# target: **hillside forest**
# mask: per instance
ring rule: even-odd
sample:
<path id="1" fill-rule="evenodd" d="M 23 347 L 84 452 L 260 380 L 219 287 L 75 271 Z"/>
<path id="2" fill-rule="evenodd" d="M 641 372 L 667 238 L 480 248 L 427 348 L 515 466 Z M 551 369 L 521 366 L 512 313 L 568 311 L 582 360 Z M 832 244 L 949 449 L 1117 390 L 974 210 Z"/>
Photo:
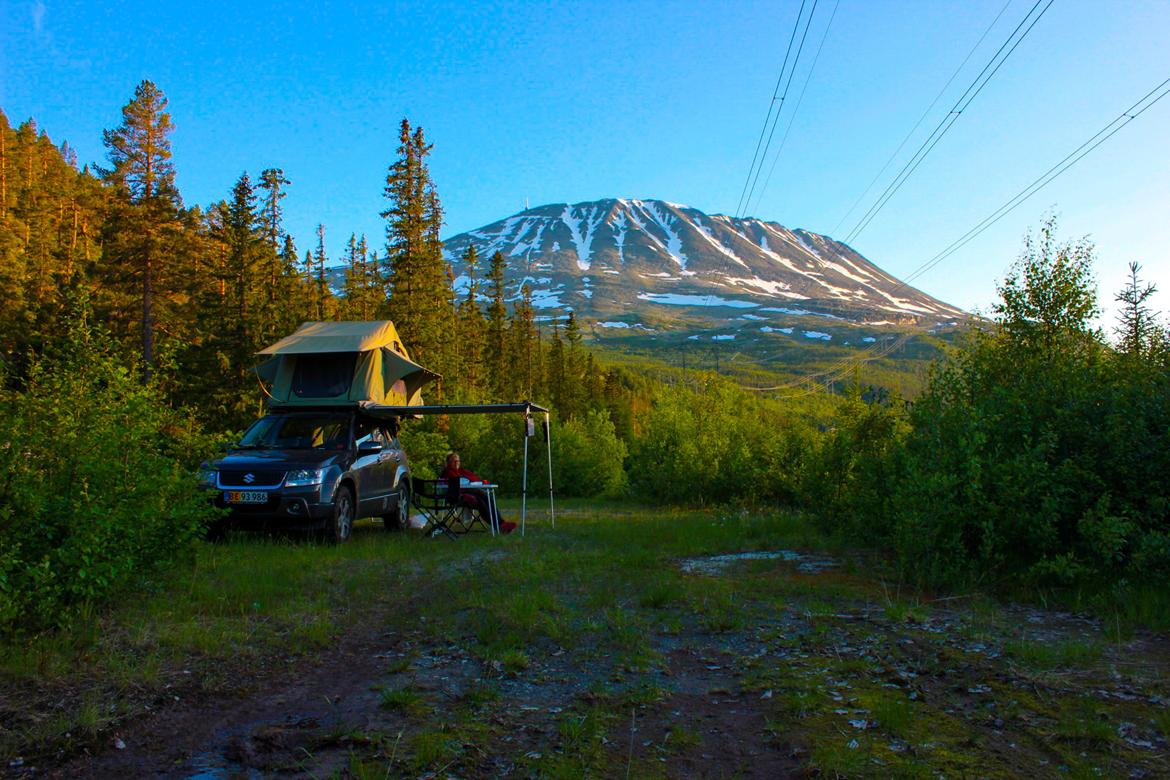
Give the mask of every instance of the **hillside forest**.
<path id="1" fill-rule="evenodd" d="M 1170 339 L 1135 262 L 1128 285 L 1116 294 L 1123 314 L 1107 331 L 1100 328 L 1091 243 L 1061 238 L 1051 218 L 1025 239 L 1020 256 L 998 288 L 1000 300 L 932 370 L 924 390 L 913 399 L 854 385 L 819 394 L 756 393 L 719 374 L 624 361 L 620 368 L 586 346 L 577 320 L 538 322 L 527 290 L 505 290 L 503 256 L 478 257 L 472 247 L 462 259 L 474 275 L 468 292 L 456 296 L 441 239 L 443 207 L 427 166 L 432 149 L 422 129 L 403 119 L 385 178 L 385 236 L 349 235 L 343 257 L 327 257 L 323 224 L 310 247 L 298 247 L 283 226 L 282 201 L 294 185 L 273 161 L 259 161 L 215 204 L 186 205 L 177 188 L 166 96 L 144 80 L 103 137 L 107 160 L 82 166 L 66 143 L 58 146 L 30 119 L 13 128 L 0 112 L 0 554 L 0 629 L 19 632 L 67 624 L 156 569 L 183 564 L 214 514 L 194 481 L 198 464 L 237 436 L 264 408 L 253 353 L 310 320 L 392 319 L 415 360 L 443 375 L 427 392 L 427 402 L 536 401 L 553 409 L 554 482 L 560 495 L 626 497 L 656 504 L 778 506 L 803 513 L 827 534 L 881 552 L 908 583 L 927 587 L 1102 593 L 1122 599 L 1127 589 L 1170 572 Z M 466 416 L 410 422 L 403 436 L 417 473 L 426 475 L 450 448 L 511 491 L 518 488 L 524 434 L 517 419 Z M 543 468 L 533 468 L 535 494 L 548 490 Z M 331 287 L 329 269 L 344 267 L 341 289 Z"/>

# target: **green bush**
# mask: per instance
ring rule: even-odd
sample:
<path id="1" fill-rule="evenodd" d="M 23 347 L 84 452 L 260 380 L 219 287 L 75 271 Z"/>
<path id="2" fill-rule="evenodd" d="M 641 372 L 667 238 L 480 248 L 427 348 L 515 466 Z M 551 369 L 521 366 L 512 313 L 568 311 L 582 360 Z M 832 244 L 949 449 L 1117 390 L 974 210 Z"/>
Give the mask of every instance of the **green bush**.
<path id="1" fill-rule="evenodd" d="M 631 444 L 629 467 L 631 487 L 639 495 L 664 502 L 692 504 L 729 502 L 791 502 L 796 499 L 803 459 L 807 451 L 808 435 L 790 411 L 779 405 L 756 398 L 717 377 L 707 377 L 699 387 L 664 387 L 654 398 L 651 408 L 640 420 L 641 432 Z"/>
<path id="2" fill-rule="evenodd" d="M 569 421 L 552 432 L 554 482 L 560 494 L 567 496 L 616 496 L 623 492 L 626 486 L 624 463 L 627 456 L 627 447 L 617 436 L 615 428 L 606 411 L 594 410 L 586 413 L 583 418 Z"/>
<path id="3" fill-rule="evenodd" d="M 874 513 L 874 520 L 890 534 L 904 569 L 921 582 L 943 584 L 973 580 L 1050 585 L 1164 576 L 1170 569 L 1170 489 L 1165 478 L 1170 463 L 1170 362 L 1155 329 L 1144 327 L 1138 337 L 1122 340 L 1136 347 L 1113 350 L 1089 324 L 1097 312 L 1090 273 L 1091 247 L 1084 243 L 1056 244 L 1048 223 L 1039 242 L 1031 241 L 1001 289 L 1003 303 L 996 307 L 997 320 L 987 332 L 973 332 L 967 342 L 937 366 L 910 416 L 911 430 L 892 455 L 898 475 L 892 497 Z"/>
<path id="4" fill-rule="evenodd" d="M 855 389 L 835 410 L 827 430 L 810 443 L 800 484 L 801 499 L 816 522 L 827 532 L 871 544 L 880 545 L 888 543 L 891 529 L 885 520 L 890 514 L 889 502 L 901 478 L 901 444 L 908 427 L 903 402 L 899 399 L 866 401 Z"/>
<path id="5" fill-rule="evenodd" d="M 143 386 L 139 377 L 111 355 L 108 335 L 77 321 L 57 353 L 33 361 L 23 390 L 8 393 L 0 402 L 0 606 L 0 630 L 35 629 L 66 624 L 80 612 L 92 608 L 136 582 L 144 574 L 182 558 L 216 512 L 196 486 L 194 469 L 212 444 L 186 416 L 164 406 L 154 386 Z"/>

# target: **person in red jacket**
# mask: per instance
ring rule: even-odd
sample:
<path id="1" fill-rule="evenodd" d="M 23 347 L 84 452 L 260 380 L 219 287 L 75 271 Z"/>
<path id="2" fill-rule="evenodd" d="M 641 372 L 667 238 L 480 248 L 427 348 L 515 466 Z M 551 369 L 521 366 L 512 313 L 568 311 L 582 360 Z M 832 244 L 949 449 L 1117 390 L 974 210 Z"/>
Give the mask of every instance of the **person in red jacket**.
<path id="1" fill-rule="evenodd" d="M 447 455 L 445 468 L 440 475 L 441 480 L 457 479 L 461 480 L 460 500 L 468 505 L 477 508 L 486 515 L 496 511 L 495 517 L 488 519 L 493 523 L 504 533 L 510 532 L 516 527 L 514 523 L 500 520 L 494 502 L 489 501 L 484 491 L 474 489 L 474 483 L 486 483 L 484 479 L 470 470 L 462 467 L 459 453 L 452 452 Z"/>

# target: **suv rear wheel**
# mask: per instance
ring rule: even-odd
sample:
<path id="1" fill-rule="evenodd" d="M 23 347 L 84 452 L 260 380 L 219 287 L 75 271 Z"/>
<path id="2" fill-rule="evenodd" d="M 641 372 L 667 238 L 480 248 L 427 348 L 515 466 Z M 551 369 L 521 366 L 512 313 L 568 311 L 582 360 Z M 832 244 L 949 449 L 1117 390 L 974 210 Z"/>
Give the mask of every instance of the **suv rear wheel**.
<path id="1" fill-rule="evenodd" d="M 383 516 L 384 528 L 389 531 L 403 530 L 409 527 L 410 488 L 408 484 L 404 481 L 400 486 L 397 492 L 395 510 L 390 514 Z"/>
<path id="2" fill-rule="evenodd" d="M 327 540 L 333 543 L 341 543 L 348 540 L 352 532 L 354 517 L 354 500 L 352 491 L 348 486 L 342 485 L 337 490 L 334 498 L 333 511 L 327 523 L 325 531 Z"/>

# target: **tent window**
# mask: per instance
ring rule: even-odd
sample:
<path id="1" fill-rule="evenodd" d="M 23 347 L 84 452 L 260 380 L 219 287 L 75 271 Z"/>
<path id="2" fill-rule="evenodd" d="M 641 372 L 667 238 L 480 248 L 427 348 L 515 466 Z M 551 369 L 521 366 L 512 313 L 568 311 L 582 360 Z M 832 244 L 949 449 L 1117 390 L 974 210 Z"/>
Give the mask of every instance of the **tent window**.
<path id="1" fill-rule="evenodd" d="M 294 372 L 292 387 L 293 393 L 299 398 L 334 398 L 348 394 L 353 378 L 358 353 L 353 352 L 345 353 L 328 353 L 298 356 Z"/>

